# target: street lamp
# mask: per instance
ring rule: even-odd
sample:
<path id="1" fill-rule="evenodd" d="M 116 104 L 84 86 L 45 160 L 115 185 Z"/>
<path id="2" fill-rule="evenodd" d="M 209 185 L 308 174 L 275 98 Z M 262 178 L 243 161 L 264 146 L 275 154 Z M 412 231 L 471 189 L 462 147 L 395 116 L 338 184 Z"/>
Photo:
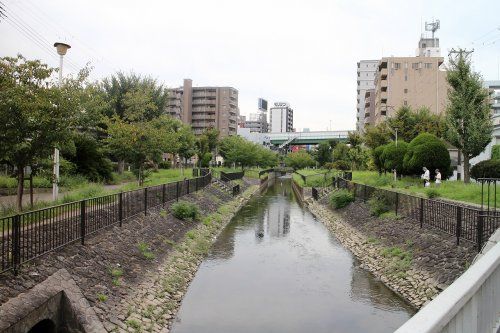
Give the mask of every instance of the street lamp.
<path id="1" fill-rule="evenodd" d="M 59 168 L 59 162 L 60 164 L 59 155 L 59 150 L 56 148 L 54 148 L 53 165 L 53 189 L 52 193 L 54 202 L 58 197 Z M 63 85 L 62 84 L 63 57 L 67 52 L 67 50 L 72 47 L 68 44 L 60 42 L 56 42 L 54 45 L 60 57 L 59 70 L 59 86 Z"/>

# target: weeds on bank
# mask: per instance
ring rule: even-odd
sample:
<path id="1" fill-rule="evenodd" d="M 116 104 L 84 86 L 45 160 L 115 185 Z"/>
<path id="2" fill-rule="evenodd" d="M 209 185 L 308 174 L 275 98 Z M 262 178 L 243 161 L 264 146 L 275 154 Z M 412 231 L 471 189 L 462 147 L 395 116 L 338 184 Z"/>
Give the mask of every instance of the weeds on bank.
<path id="1" fill-rule="evenodd" d="M 335 209 L 339 209 L 345 207 L 350 203 L 354 201 L 354 194 L 349 191 L 345 189 L 341 189 L 332 193 L 330 196 L 330 203 Z"/>
<path id="2" fill-rule="evenodd" d="M 112 284 L 115 286 L 120 286 L 121 284 L 121 278 L 123 275 L 123 269 L 119 267 L 114 267 L 116 268 L 109 268 L 109 272 L 112 278 Z"/>
<path id="3" fill-rule="evenodd" d="M 144 242 L 141 242 L 137 244 L 137 248 L 141 254 L 145 259 L 151 260 L 155 258 L 155 256 L 153 252 L 150 249 L 148 244 Z"/>
<path id="4" fill-rule="evenodd" d="M 108 300 L 108 296 L 100 293 L 98 293 L 97 296 L 98 301 L 102 302 L 106 302 Z"/>
<path id="5" fill-rule="evenodd" d="M 381 250 L 381 255 L 385 258 L 389 260 L 389 264 L 386 268 L 387 273 L 401 278 L 406 277 L 407 270 L 411 267 L 412 259 L 412 252 L 409 250 L 405 250 L 401 248 L 396 246 L 388 247 Z"/>
<path id="6" fill-rule="evenodd" d="M 142 327 L 141 323 L 134 319 L 130 319 L 126 321 L 127 326 L 131 327 L 136 332 L 140 332 L 142 331 Z"/>

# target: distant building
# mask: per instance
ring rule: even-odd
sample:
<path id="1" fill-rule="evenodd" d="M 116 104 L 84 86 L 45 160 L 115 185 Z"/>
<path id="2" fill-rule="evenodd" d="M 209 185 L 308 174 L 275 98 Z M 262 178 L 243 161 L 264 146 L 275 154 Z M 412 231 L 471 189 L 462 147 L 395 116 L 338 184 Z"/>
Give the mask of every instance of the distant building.
<path id="1" fill-rule="evenodd" d="M 293 110 L 287 102 L 274 102 L 274 107 L 270 108 L 270 132 L 276 133 L 277 132 L 293 132 Z"/>
<path id="2" fill-rule="evenodd" d="M 357 107 L 356 130 L 361 133 L 365 130 L 364 129 L 366 116 L 365 107 L 365 96 L 367 91 L 375 89 L 374 81 L 377 70 L 379 60 L 362 60 L 357 63 Z"/>
<path id="3" fill-rule="evenodd" d="M 269 125 L 267 119 L 267 100 L 260 98 L 258 100 L 258 113 L 251 113 L 248 120 L 244 118 L 244 121 L 240 123 L 240 127 L 249 128 L 250 132 L 267 133 L 269 130 Z"/>
<path id="4" fill-rule="evenodd" d="M 193 87 L 191 79 L 185 79 L 182 87 L 172 89 L 168 89 L 169 96 L 168 98 L 167 113 L 181 120 L 185 123 L 191 125 L 195 134 L 200 135 L 206 128 L 215 128 L 219 130 L 221 137 L 231 135 L 235 135 L 237 131 L 237 125 L 239 113 L 238 102 L 238 91 L 231 87 Z"/>

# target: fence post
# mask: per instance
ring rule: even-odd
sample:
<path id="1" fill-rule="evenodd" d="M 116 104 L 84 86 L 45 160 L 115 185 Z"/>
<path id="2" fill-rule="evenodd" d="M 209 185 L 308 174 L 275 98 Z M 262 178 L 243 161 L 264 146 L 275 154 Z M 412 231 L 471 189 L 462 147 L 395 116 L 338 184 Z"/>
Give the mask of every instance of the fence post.
<path id="1" fill-rule="evenodd" d="M 395 214 L 397 217 L 398 213 L 399 199 L 399 194 L 398 192 L 394 192 L 396 193 L 395 196 L 396 194 L 395 209 Z"/>
<path id="2" fill-rule="evenodd" d="M 84 245 L 85 239 L 86 218 L 86 200 L 82 200 L 81 202 L 80 200 L 80 212 L 81 236 L 81 244 Z"/>
<path id="3" fill-rule="evenodd" d="M 162 202 L 164 208 L 166 193 L 166 184 L 163 184 L 162 187 Z"/>
<path id="4" fill-rule="evenodd" d="M 198 191 L 198 177 L 196 177 L 195 180 L 195 191 Z"/>
<path id="5" fill-rule="evenodd" d="M 423 227 L 424 211 L 424 200 L 422 197 L 420 200 L 420 225 L 421 229 Z"/>
<path id="6" fill-rule="evenodd" d="M 177 181 L 176 186 L 176 201 L 178 201 L 179 197 L 179 187 L 180 181 Z"/>
<path id="7" fill-rule="evenodd" d="M 21 234 L 20 219 L 20 215 L 18 214 L 13 217 L 13 228 L 12 255 L 12 259 L 14 274 L 17 275 L 20 264 L 20 239 Z"/>
<path id="8" fill-rule="evenodd" d="M 123 216 L 123 192 L 120 192 L 119 195 L 119 224 L 120 228 L 122 226 Z"/>
<path id="9" fill-rule="evenodd" d="M 146 217 L 147 213 L 147 209 L 148 193 L 148 189 L 146 186 L 144 189 L 144 214 Z"/>
<path id="10" fill-rule="evenodd" d="M 457 206 L 456 226 L 456 235 L 457 245 L 459 245 L 459 240 L 461 236 L 461 227 L 462 213 L 463 208 L 459 206 Z"/>
<path id="11" fill-rule="evenodd" d="M 481 209 L 478 217 L 477 230 L 477 234 L 478 252 L 482 251 L 481 250 L 483 241 L 483 220 L 484 216 L 483 214 L 483 210 Z"/>
<path id="12" fill-rule="evenodd" d="M 189 179 L 186 179 L 187 189 L 187 194 L 189 194 L 190 188 L 190 184 Z"/>

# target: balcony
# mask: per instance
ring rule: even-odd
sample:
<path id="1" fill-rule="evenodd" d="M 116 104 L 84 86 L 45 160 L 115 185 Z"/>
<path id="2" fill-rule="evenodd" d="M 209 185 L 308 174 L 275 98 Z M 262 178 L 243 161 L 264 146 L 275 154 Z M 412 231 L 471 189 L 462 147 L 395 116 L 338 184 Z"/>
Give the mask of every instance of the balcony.
<path id="1" fill-rule="evenodd" d="M 206 105 L 215 106 L 216 104 L 216 99 L 193 99 L 193 106 L 196 105 Z"/>
<path id="2" fill-rule="evenodd" d="M 370 117 L 370 112 L 366 112 L 364 116 L 365 119 Z"/>
<path id="3" fill-rule="evenodd" d="M 387 78 L 388 73 L 388 69 L 386 68 L 382 69 L 380 71 L 380 76 L 381 80 L 386 80 Z"/>
<path id="4" fill-rule="evenodd" d="M 380 99 L 383 100 L 387 101 L 387 91 L 381 91 L 379 97 L 380 95 Z"/>

